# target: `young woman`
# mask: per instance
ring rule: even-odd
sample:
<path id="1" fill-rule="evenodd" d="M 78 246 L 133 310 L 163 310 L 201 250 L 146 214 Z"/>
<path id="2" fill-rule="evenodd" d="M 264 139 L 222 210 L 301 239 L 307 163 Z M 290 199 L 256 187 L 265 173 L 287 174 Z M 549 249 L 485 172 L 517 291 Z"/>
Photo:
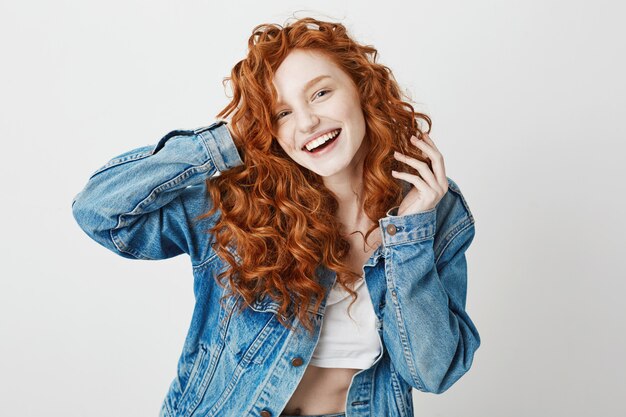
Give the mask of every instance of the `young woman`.
<path id="1" fill-rule="evenodd" d="M 249 53 L 231 72 L 233 99 L 209 127 L 168 132 L 158 143 L 125 152 L 95 171 L 72 204 L 75 220 L 90 237 L 121 256 L 133 259 L 165 259 L 187 252 L 192 262 L 196 305 L 175 376 L 163 403 L 160 416 L 413 416 L 411 389 L 441 394 L 469 370 L 480 341 L 478 332 L 465 310 L 467 281 L 465 252 L 474 237 L 474 218 L 457 184 L 446 176 L 443 157 L 420 122 L 432 122 L 403 99 L 389 68 L 376 63 L 376 49 L 352 41 L 343 25 L 304 18 L 285 26 L 258 25 L 249 40 Z"/>

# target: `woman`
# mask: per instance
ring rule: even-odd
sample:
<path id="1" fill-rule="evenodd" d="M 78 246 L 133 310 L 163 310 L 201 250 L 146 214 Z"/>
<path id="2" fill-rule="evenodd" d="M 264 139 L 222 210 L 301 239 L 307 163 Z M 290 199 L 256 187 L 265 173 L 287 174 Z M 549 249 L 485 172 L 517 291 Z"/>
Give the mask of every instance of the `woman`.
<path id="1" fill-rule="evenodd" d="M 481 339 L 465 309 L 467 277 L 465 251 L 474 237 L 474 219 L 457 184 L 446 176 L 442 155 L 418 121 L 431 121 L 403 100 L 389 68 L 376 63 L 376 49 L 353 42 L 342 25 L 305 18 L 284 26 L 258 25 L 249 40 L 249 53 L 232 70 L 233 99 L 209 127 L 168 132 L 157 144 L 122 153 L 95 172 L 73 202 L 73 213 L 81 228 L 95 240 L 121 256 L 133 259 L 166 259 L 187 252 L 193 265 L 196 305 L 176 374 L 164 400 L 160 416 L 413 416 L 411 389 L 443 393 L 469 369 Z"/>

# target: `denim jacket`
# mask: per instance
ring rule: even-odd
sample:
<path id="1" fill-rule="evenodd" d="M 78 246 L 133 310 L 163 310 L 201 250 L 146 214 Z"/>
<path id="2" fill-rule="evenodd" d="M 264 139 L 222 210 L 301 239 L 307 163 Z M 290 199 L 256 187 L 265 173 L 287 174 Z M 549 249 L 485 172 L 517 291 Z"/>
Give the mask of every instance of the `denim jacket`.
<path id="1" fill-rule="evenodd" d="M 93 173 L 85 186 L 72 200 L 73 216 L 83 231 L 102 246 L 125 258 L 151 260 L 170 258 L 185 253 L 189 255 L 193 267 L 195 307 L 175 376 L 168 389 L 160 411 L 162 417 L 279 416 L 299 383 L 318 341 L 325 310 L 325 298 L 318 310 L 308 305 L 316 329 L 312 338 L 294 316 L 291 322 L 295 328 L 289 331 L 277 321 L 278 304 L 270 298 L 258 299 L 240 314 L 232 314 L 236 299 L 231 297 L 221 306 L 219 300 L 225 291 L 215 281 L 216 274 L 227 266 L 212 248 L 213 237 L 204 230 L 216 222 L 219 210 L 213 216 L 194 223 L 192 219 L 209 209 L 205 180 L 209 177 L 243 163 L 223 121 L 196 130 L 175 130 L 166 135 L 155 145 L 140 147 L 117 156 Z M 477 329 L 465 310 L 467 281 L 466 251 L 475 234 L 474 219 L 457 184 L 448 177 L 449 189 L 434 209 L 397 217 L 397 206 L 391 209 L 378 221 L 383 241 L 363 266 L 364 278 L 374 307 L 381 352 L 371 367 L 357 372 L 352 378 L 345 404 L 346 416 L 413 416 L 412 387 L 424 392 L 443 393 L 469 370 L 480 341 Z M 328 296 L 337 276 L 323 266 L 315 271 Z"/>

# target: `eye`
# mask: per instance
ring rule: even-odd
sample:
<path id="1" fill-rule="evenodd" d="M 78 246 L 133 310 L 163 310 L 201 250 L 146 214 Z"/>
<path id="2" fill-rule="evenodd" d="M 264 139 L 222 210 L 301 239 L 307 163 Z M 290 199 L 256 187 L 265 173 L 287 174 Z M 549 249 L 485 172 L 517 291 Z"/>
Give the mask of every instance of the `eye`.
<path id="1" fill-rule="evenodd" d="M 276 120 L 278 120 L 282 118 L 287 112 L 287 114 L 290 112 L 286 111 L 283 111 L 279 113 L 275 116 Z"/>
<path id="2" fill-rule="evenodd" d="M 329 90 L 321 90 L 315 94 L 314 98 L 320 97 L 320 94 L 324 93 L 328 93 L 331 91 Z"/>

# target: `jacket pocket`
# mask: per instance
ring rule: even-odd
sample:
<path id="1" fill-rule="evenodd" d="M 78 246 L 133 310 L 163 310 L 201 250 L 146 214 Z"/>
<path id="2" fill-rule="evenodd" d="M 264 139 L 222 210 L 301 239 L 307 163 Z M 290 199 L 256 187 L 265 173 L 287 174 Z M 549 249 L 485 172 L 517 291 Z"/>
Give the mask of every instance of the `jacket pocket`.
<path id="1" fill-rule="evenodd" d="M 211 350 L 209 346 L 201 342 L 197 353 L 195 357 L 187 378 L 182 385 L 182 393 L 175 407 L 177 416 L 190 416 L 201 401 L 207 386 L 211 378 L 212 367 L 210 366 L 211 360 Z"/>
<path id="2" fill-rule="evenodd" d="M 275 347 L 275 338 L 278 336 L 275 330 L 280 325 L 273 312 L 258 312 L 248 308 L 239 313 L 236 308 L 232 312 L 225 337 L 225 344 L 227 349 L 232 355 L 240 366 L 245 366 L 250 363 L 259 364 L 263 363 L 271 350 Z"/>

